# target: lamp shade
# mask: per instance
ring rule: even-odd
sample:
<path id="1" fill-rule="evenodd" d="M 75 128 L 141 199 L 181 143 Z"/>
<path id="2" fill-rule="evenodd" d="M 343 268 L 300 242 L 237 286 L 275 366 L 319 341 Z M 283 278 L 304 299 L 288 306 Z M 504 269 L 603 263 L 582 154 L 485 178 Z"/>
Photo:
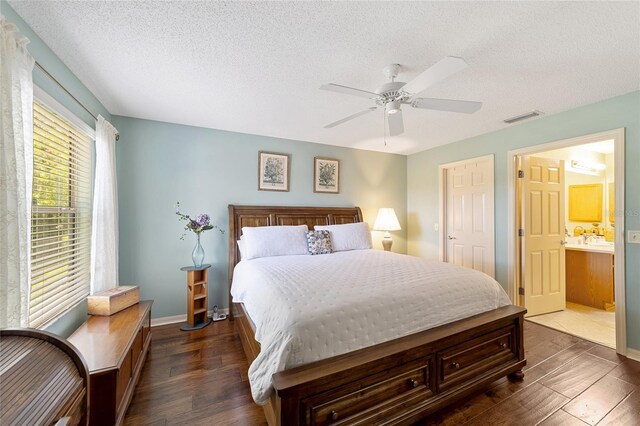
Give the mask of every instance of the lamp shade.
<path id="1" fill-rule="evenodd" d="M 380 208 L 374 225 L 373 230 L 380 231 L 395 231 L 402 230 L 398 220 L 393 208 Z"/>

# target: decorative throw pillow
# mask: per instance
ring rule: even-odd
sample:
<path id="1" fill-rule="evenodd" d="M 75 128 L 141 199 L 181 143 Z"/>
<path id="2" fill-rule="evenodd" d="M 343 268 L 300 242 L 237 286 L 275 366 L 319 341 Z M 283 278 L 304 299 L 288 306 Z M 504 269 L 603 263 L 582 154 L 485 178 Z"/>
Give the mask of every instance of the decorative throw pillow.
<path id="1" fill-rule="evenodd" d="M 332 246 L 331 241 L 330 232 L 325 230 L 318 231 L 308 231 L 306 235 L 308 243 L 308 250 L 311 255 L 328 254 L 332 253 Z"/>

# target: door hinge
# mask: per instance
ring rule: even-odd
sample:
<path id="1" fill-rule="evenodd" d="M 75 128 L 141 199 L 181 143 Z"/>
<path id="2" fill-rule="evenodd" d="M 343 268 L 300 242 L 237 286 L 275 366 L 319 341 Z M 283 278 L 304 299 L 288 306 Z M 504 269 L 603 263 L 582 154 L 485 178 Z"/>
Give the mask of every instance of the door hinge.
<path id="1" fill-rule="evenodd" d="M 524 229 L 518 229 L 518 235 L 519 237 L 523 237 L 524 235 Z"/>
<path id="2" fill-rule="evenodd" d="M 518 293 L 520 294 L 518 295 L 523 295 L 525 294 L 525 290 L 524 287 L 520 287 Z"/>
<path id="3" fill-rule="evenodd" d="M 524 171 L 522 170 L 518 170 L 518 178 L 524 178 Z"/>

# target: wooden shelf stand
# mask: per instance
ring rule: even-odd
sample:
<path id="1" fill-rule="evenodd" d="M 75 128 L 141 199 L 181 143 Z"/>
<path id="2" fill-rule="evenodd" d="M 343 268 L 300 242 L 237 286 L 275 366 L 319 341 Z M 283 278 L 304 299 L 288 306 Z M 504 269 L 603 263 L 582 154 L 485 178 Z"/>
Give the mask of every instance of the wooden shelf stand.
<path id="1" fill-rule="evenodd" d="M 208 317 L 208 271 L 211 265 L 206 264 L 199 268 L 191 266 L 181 268 L 181 270 L 187 272 L 187 324 L 181 327 L 181 331 L 189 331 L 204 328 L 213 321 Z"/>

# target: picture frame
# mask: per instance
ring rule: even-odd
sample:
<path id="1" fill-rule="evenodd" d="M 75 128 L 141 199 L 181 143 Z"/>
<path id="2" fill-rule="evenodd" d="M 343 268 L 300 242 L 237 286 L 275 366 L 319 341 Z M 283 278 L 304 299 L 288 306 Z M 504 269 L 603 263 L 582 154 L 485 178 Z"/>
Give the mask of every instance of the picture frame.
<path id="1" fill-rule="evenodd" d="M 335 194 L 339 193 L 340 177 L 340 161 L 336 159 L 319 157 L 314 157 L 314 193 L 331 193 Z"/>
<path id="2" fill-rule="evenodd" d="M 290 162 L 290 155 L 288 154 L 260 151 L 258 162 L 258 190 L 265 191 L 276 191 L 289 192 Z"/>

